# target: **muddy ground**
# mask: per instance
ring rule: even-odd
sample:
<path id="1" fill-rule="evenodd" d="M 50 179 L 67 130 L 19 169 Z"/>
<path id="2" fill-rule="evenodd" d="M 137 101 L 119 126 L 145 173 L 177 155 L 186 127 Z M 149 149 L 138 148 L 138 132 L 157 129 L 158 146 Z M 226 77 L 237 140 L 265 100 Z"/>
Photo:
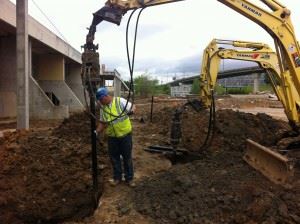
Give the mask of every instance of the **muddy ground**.
<path id="1" fill-rule="evenodd" d="M 92 214 L 94 209 L 92 189 L 91 166 L 90 140 L 89 133 L 90 128 L 89 117 L 85 114 L 77 114 L 68 119 L 64 120 L 57 128 L 36 128 L 26 132 L 4 133 L 4 137 L 0 141 L 0 223 L 45 223 L 49 222 L 54 223 L 71 218 L 81 218 Z M 99 179 L 100 187 L 102 186 L 100 177 Z"/>
<path id="2" fill-rule="evenodd" d="M 199 160 L 172 165 L 169 159 L 162 155 L 145 152 L 146 147 L 154 144 L 169 145 L 170 121 L 173 107 L 182 104 L 182 100 L 174 101 L 157 99 L 154 109 L 153 122 L 150 124 L 150 107 L 149 100 L 139 102 L 137 114 L 132 117 L 133 124 L 134 156 L 135 174 L 137 186 L 133 189 L 123 184 L 112 188 L 107 181 L 111 176 L 111 169 L 105 146 L 101 145 L 99 161 L 101 168 L 103 192 L 99 206 L 93 214 L 93 207 L 89 196 L 91 191 L 91 174 L 89 135 L 89 120 L 83 113 L 64 121 L 60 126 L 47 130 L 37 128 L 27 133 L 10 134 L 1 139 L 0 164 L 0 220 L 8 220 L 4 223 L 26 222 L 49 221 L 55 223 L 64 219 L 72 219 L 67 224 L 117 223 L 224 223 L 300 223 L 300 190 L 299 173 L 297 173 L 292 187 L 287 189 L 271 183 L 263 176 L 248 166 L 242 159 L 246 138 L 251 138 L 265 145 L 273 145 L 289 128 L 286 122 L 274 119 L 266 114 L 252 114 L 229 110 L 217 110 L 215 135 L 210 147 L 204 151 L 200 149 L 208 130 L 208 120 L 209 114 L 205 111 L 197 113 L 190 109 L 186 110 L 182 116 L 182 126 L 183 138 L 180 147 L 201 155 Z M 223 99 L 217 102 L 217 106 L 228 108 L 243 108 L 251 106 L 253 100 L 241 100 Z M 266 100 L 259 99 L 262 105 L 267 106 Z"/>
<path id="3" fill-rule="evenodd" d="M 227 110 L 218 110 L 217 115 L 216 133 L 211 147 L 203 154 L 200 160 L 189 163 L 175 165 L 169 170 L 140 181 L 135 190 L 128 193 L 123 199 L 118 206 L 121 215 L 128 215 L 133 210 L 150 218 L 149 223 L 300 223 L 300 187 L 299 176 L 291 189 L 285 189 L 271 183 L 264 177 L 248 166 L 242 159 L 246 138 L 254 139 L 264 145 L 273 145 L 288 128 L 285 122 L 275 120 L 264 114 L 255 115 Z M 183 118 L 183 130 L 184 136 L 182 146 L 190 150 L 198 151 L 206 133 L 207 114 L 203 113 L 198 114 L 188 109 Z M 164 127 L 164 121 L 168 116 L 169 110 L 165 109 L 160 113 L 156 114 L 154 121 L 156 125 L 155 129 L 161 126 L 161 130 L 167 131 Z"/>

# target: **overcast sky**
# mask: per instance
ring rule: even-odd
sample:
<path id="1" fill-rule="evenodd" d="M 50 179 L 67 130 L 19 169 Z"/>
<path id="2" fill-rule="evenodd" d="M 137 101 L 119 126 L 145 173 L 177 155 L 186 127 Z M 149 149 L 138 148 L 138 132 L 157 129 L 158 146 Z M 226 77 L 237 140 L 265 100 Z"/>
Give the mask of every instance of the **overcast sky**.
<path id="1" fill-rule="evenodd" d="M 141 16 L 137 41 L 135 71 L 140 72 L 146 72 L 154 77 L 169 76 L 169 80 L 175 73 L 180 74 L 199 73 L 203 50 L 213 38 L 264 42 L 273 46 L 273 40 L 263 29 L 253 22 L 216 0 L 187 0 L 185 1 L 152 7 L 145 9 Z M 93 17 L 91 13 L 95 12 L 104 5 L 105 0 L 29 0 L 29 13 L 44 25 L 54 32 L 58 33 L 52 25 L 38 9 L 34 3 L 35 2 L 55 25 L 71 46 L 82 52 L 80 46 L 84 44 L 87 32 L 86 28 L 90 26 Z M 128 69 L 126 53 L 125 36 L 126 25 L 130 13 L 128 12 L 123 18 L 120 26 L 104 22 L 97 26 L 97 30 L 96 37 L 94 42 L 99 44 L 100 63 L 104 63 L 109 70 L 118 69 L 122 75 L 126 77 L 128 73 Z M 295 27 L 297 38 L 300 34 L 300 4 L 299 0 L 278 0 L 292 11 L 292 20 Z M 230 67 L 230 63 L 225 62 L 222 67 Z M 253 0 L 252 2 L 262 5 L 259 0 Z M 130 40 L 133 40 L 133 32 L 131 32 Z M 132 28 L 135 25 L 134 20 L 132 20 Z"/>

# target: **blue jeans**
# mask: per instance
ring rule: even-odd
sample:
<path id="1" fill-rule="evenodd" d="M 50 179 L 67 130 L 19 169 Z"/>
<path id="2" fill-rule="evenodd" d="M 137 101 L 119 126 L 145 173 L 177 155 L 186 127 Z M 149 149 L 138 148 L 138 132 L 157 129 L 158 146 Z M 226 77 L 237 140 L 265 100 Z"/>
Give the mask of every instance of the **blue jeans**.
<path id="1" fill-rule="evenodd" d="M 108 137 L 108 151 L 111 161 L 113 168 L 113 176 L 114 180 L 122 180 L 122 167 L 121 158 L 122 156 L 123 164 L 125 181 L 127 181 L 127 182 L 132 180 L 134 175 L 132 157 L 132 135 L 131 133 L 121 138 L 112 137 Z"/>

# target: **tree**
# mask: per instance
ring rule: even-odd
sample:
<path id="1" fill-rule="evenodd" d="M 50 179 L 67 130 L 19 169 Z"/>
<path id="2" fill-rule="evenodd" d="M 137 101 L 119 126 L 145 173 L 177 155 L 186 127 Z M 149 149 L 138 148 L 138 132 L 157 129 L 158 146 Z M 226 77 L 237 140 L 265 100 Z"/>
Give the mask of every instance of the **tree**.
<path id="1" fill-rule="evenodd" d="M 135 78 L 134 79 L 134 84 L 135 94 L 142 97 L 149 97 L 150 95 L 154 95 L 156 91 L 156 86 L 158 86 L 158 80 L 154 79 L 150 79 L 147 74 L 143 74 Z"/>
<path id="2" fill-rule="evenodd" d="M 127 86 L 129 89 L 130 85 L 130 81 L 126 81 L 126 79 L 124 82 Z"/>
<path id="3" fill-rule="evenodd" d="M 196 77 L 193 81 L 192 88 L 191 89 L 191 93 L 194 94 L 199 94 L 200 92 L 200 80 L 197 78 Z"/>
<path id="4" fill-rule="evenodd" d="M 156 94 L 165 94 L 170 95 L 170 85 L 168 84 L 164 84 L 156 86 L 155 91 Z"/>

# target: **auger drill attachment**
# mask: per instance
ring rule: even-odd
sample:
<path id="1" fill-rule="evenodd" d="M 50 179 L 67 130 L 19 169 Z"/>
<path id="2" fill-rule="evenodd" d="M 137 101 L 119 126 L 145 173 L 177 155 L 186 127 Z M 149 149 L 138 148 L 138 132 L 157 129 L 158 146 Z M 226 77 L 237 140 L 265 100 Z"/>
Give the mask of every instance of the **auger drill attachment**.
<path id="1" fill-rule="evenodd" d="M 204 109 L 205 109 L 202 102 L 198 100 L 190 100 L 182 106 L 176 109 L 173 114 L 172 117 L 170 135 L 170 145 L 172 146 L 166 146 L 152 145 L 145 149 L 145 151 L 156 153 L 161 153 L 166 155 L 170 157 L 171 161 L 176 162 L 185 158 L 187 160 L 191 160 L 198 159 L 201 157 L 198 155 L 196 155 L 189 152 L 185 149 L 181 148 L 178 148 L 179 143 L 180 145 L 182 135 L 181 126 L 181 117 L 182 113 L 186 110 L 187 106 L 191 106 L 195 111 L 199 112 Z"/>
<path id="2" fill-rule="evenodd" d="M 170 139 L 170 143 L 174 152 L 175 154 L 176 152 L 177 147 L 181 140 L 182 135 L 181 128 L 181 116 L 182 112 L 181 108 L 177 109 L 176 109 L 173 115 L 171 125 Z"/>
<path id="3" fill-rule="evenodd" d="M 201 101 L 194 99 L 195 100 L 190 100 L 182 106 L 179 108 L 177 108 L 173 114 L 172 119 L 171 125 L 170 140 L 170 144 L 171 144 L 174 151 L 175 154 L 176 152 L 177 146 L 178 146 L 181 140 L 182 135 L 181 128 L 181 116 L 187 106 L 191 106 L 195 111 L 199 112 L 204 109 L 203 103 Z"/>

